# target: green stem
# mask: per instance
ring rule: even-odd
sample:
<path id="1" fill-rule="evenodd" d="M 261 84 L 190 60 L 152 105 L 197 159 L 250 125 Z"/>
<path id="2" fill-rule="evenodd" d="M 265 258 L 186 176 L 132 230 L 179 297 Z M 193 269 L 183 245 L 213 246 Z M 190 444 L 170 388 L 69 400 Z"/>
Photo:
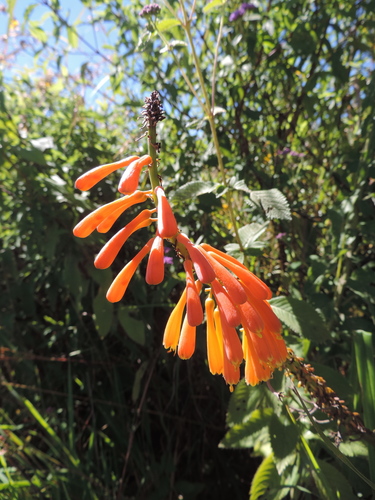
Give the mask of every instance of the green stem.
<path id="1" fill-rule="evenodd" d="M 214 111 L 210 103 L 210 99 L 206 89 L 204 78 L 200 66 L 190 28 L 190 21 L 187 17 L 187 14 L 182 1 L 180 3 L 184 18 L 184 27 L 190 46 L 197 74 L 204 100 L 204 101 L 201 105 L 203 110 L 206 115 L 209 122 L 212 135 L 217 158 L 219 170 L 221 174 L 223 185 L 224 183 L 225 188 L 229 188 L 219 142 L 213 113 Z M 226 191 L 225 198 L 228 208 L 231 221 L 235 235 L 236 240 L 239 245 L 241 252 L 244 254 L 244 250 L 238 231 L 237 222 L 233 207 L 229 190 Z M 215 57 L 217 57 L 218 51 L 218 45 L 217 47 Z M 212 87 L 214 92 L 214 84 L 213 82 Z M 244 256 L 246 264 L 246 256 L 244 255 Z"/>
<path id="2" fill-rule="evenodd" d="M 335 446 L 332 443 L 325 435 L 321 430 L 310 414 L 301 396 L 296 388 L 293 388 L 293 391 L 298 398 L 301 405 L 314 428 L 322 440 L 330 451 L 341 461 L 346 465 L 365 482 L 375 491 L 375 484 L 369 479 L 361 473 L 341 451 Z"/>
<path id="3" fill-rule="evenodd" d="M 332 500 L 337 497 L 332 490 L 317 461 L 305 437 L 300 432 L 299 438 L 308 459 L 312 468 L 312 474 L 316 485 L 320 493 L 322 499 L 328 500 Z M 284 405 L 291 421 L 297 427 L 297 423 L 288 405 L 285 402 Z"/>
<path id="4" fill-rule="evenodd" d="M 149 155 L 152 159 L 152 164 L 149 168 L 149 176 L 152 189 L 153 190 L 160 185 L 158 172 L 157 151 L 157 145 L 156 147 L 157 139 L 156 126 L 149 126 L 148 129 L 148 149 Z M 155 203 L 157 205 L 157 200 L 154 195 Z"/>

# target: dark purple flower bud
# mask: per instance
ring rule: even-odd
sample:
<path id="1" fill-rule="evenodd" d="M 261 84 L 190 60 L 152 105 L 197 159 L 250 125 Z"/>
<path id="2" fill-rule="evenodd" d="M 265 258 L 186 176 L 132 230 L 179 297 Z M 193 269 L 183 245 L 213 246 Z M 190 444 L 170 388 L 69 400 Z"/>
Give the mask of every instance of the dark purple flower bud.
<path id="1" fill-rule="evenodd" d="M 244 15 L 247 10 L 251 10 L 257 7 L 252 3 L 243 3 L 241 6 L 230 15 L 229 20 L 231 22 L 236 20 Z"/>
<path id="2" fill-rule="evenodd" d="M 146 5 L 140 12 L 139 15 L 141 17 L 148 17 L 152 15 L 156 15 L 160 13 L 161 9 L 159 5 L 155 3 L 151 3 L 153 4 Z"/>

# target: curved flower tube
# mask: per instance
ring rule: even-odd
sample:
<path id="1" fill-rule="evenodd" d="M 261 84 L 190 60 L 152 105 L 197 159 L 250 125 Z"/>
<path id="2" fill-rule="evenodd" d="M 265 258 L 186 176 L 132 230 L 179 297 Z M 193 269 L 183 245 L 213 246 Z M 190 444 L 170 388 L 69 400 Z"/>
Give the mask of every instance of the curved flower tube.
<path id="1" fill-rule="evenodd" d="M 123 197 L 96 209 L 96 210 L 85 217 L 82 221 L 77 224 L 73 230 L 73 234 L 78 237 L 83 238 L 88 236 L 108 217 L 116 211 L 116 216 L 113 220 L 111 217 L 111 223 L 107 230 L 111 227 L 115 220 L 127 209 L 135 204 L 143 202 L 147 199 L 149 192 L 137 191 L 131 195 Z"/>
<path id="2" fill-rule="evenodd" d="M 215 272 L 207 258 L 199 250 L 190 240 L 184 233 L 179 233 L 176 238 L 179 243 L 183 245 L 186 249 L 193 263 L 195 271 L 199 280 L 203 283 L 211 283 L 216 277 Z"/>
<path id="3" fill-rule="evenodd" d="M 131 164 L 134 160 L 138 160 L 140 158 L 137 156 L 131 156 L 116 162 L 107 164 L 96 167 L 81 175 L 76 181 L 74 186 L 82 191 L 86 191 L 90 189 L 107 176 L 111 173 L 120 168 L 125 167 Z"/>
<path id="4" fill-rule="evenodd" d="M 178 228 L 177 223 L 172 210 L 168 201 L 165 195 L 164 190 L 161 186 L 157 186 L 154 191 L 157 197 L 158 203 L 158 231 L 159 235 L 163 238 L 170 238 L 175 236 L 178 232 Z"/>
<path id="5" fill-rule="evenodd" d="M 145 155 L 140 158 L 133 161 L 125 170 L 120 180 L 118 188 L 119 192 L 125 195 L 130 194 L 137 190 L 141 171 L 144 166 L 152 164 L 152 159 L 149 155 Z"/>
<path id="6" fill-rule="evenodd" d="M 139 265 L 142 260 L 149 252 L 151 248 L 154 238 L 151 238 L 146 244 L 138 253 L 123 269 L 117 276 L 111 285 L 107 292 L 106 297 L 109 302 L 117 302 L 121 300 L 125 293 L 130 281 Z"/>
<path id="7" fill-rule="evenodd" d="M 157 219 L 152 219 L 151 216 L 157 209 L 149 210 L 144 210 L 129 223 L 115 234 L 106 244 L 98 254 L 94 262 L 95 267 L 99 269 L 106 269 L 111 265 L 117 256 L 120 250 L 130 236 L 136 231 L 151 224 L 151 223 Z"/>
<path id="8" fill-rule="evenodd" d="M 164 248 L 163 239 L 158 235 L 155 236 L 151 249 L 146 271 L 145 281 L 151 285 L 155 285 L 159 284 L 163 281 L 164 277 Z"/>

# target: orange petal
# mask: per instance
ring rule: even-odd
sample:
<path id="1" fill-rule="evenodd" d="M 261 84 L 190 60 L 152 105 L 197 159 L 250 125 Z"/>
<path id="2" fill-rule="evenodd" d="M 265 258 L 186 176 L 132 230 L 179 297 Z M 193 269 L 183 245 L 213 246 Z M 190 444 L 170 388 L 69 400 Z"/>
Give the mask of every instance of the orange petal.
<path id="1" fill-rule="evenodd" d="M 150 254 L 147 266 L 145 279 L 148 284 L 152 285 L 156 285 L 162 282 L 164 278 L 164 248 L 163 239 L 157 235 L 154 240 L 152 247 L 151 246 Z"/>
<path id="2" fill-rule="evenodd" d="M 245 377 L 246 383 L 253 386 L 257 385 L 261 381 L 265 381 L 269 380 L 272 374 L 272 370 L 266 365 L 259 363 L 257 356 L 252 344 L 247 335 L 243 335 L 243 348 L 245 360 Z"/>
<path id="3" fill-rule="evenodd" d="M 215 301 L 211 298 L 207 298 L 205 302 L 205 306 L 207 326 L 207 352 L 208 364 L 211 374 L 223 374 L 223 351 L 222 346 L 220 346 L 218 335 L 217 335 L 215 326 L 214 315 Z"/>
<path id="4" fill-rule="evenodd" d="M 138 253 L 123 269 L 117 276 L 113 282 L 108 290 L 106 297 L 109 302 L 117 302 L 121 300 L 125 293 L 130 281 L 139 265 L 141 261 L 145 256 L 149 252 L 153 242 L 154 238 L 151 238 L 147 243 Z"/>
<path id="5" fill-rule="evenodd" d="M 75 236 L 83 238 L 89 236 L 100 224 L 104 220 L 114 212 L 121 209 L 121 213 L 130 206 L 145 200 L 147 196 L 140 192 L 137 192 L 132 195 L 127 197 L 123 197 L 96 209 L 96 210 L 85 217 L 81 222 L 77 224 L 73 230 Z M 144 197 L 139 194 L 137 193 L 141 193 Z"/>
<path id="6" fill-rule="evenodd" d="M 272 297 L 272 293 L 268 286 L 254 274 L 237 261 L 238 262 L 234 262 L 224 257 L 218 253 L 209 251 L 209 254 L 223 265 L 232 271 L 248 288 L 252 290 L 252 293 L 260 299 L 268 299 Z"/>
<path id="7" fill-rule="evenodd" d="M 226 254 L 226 253 L 221 251 L 210 245 L 203 242 L 200 246 L 207 252 L 212 252 L 224 258 L 230 262 L 231 262 L 247 270 L 247 268 L 235 258 L 230 255 Z"/>
<path id="8" fill-rule="evenodd" d="M 196 340 L 196 327 L 190 325 L 187 319 L 187 314 L 184 319 L 181 331 L 178 347 L 178 356 L 182 359 L 189 359 L 193 354 L 195 350 Z"/>
<path id="9" fill-rule="evenodd" d="M 224 350 L 223 376 L 227 384 L 229 384 L 231 392 L 233 391 L 233 385 L 235 385 L 239 382 L 240 378 L 240 371 L 239 367 L 230 362 L 226 355 L 225 351 Z"/>
<path id="10" fill-rule="evenodd" d="M 178 242 L 182 244 L 186 248 L 193 263 L 198 279 L 203 283 L 211 283 L 215 278 L 215 273 L 211 265 L 206 256 L 201 253 L 198 247 L 194 245 L 186 235 L 182 233 L 179 233 L 176 238 Z"/>
<path id="11" fill-rule="evenodd" d="M 227 322 L 230 326 L 234 327 L 238 326 L 241 322 L 241 320 L 239 312 L 224 289 L 219 282 L 216 280 L 211 283 L 211 285 L 214 296 L 219 308 L 221 313 L 224 315 Z"/>
<path id="12" fill-rule="evenodd" d="M 253 306 L 249 302 L 245 302 L 245 303 L 239 306 L 239 310 L 241 317 L 241 324 L 246 327 L 251 331 L 256 333 L 260 333 L 264 328 L 264 324 L 263 320 L 261 316 Z"/>
<path id="13" fill-rule="evenodd" d="M 222 331 L 223 339 L 224 351 L 229 361 L 236 366 L 240 365 L 243 359 L 243 354 L 241 342 L 236 330 L 227 323 L 225 316 L 219 307 L 220 314 Z"/>
<path id="14" fill-rule="evenodd" d="M 172 210 L 166 197 L 163 188 L 158 185 L 155 189 L 155 193 L 157 197 L 158 201 L 158 231 L 159 235 L 163 238 L 168 238 L 172 237 L 176 235 L 178 231 L 177 223 Z"/>
<path id="15" fill-rule="evenodd" d="M 117 162 L 103 165 L 94 168 L 82 175 L 76 180 L 75 185 L 76 188 L 84 191 L 88 190 L 95 185 L 101 180 L 111 173 L 120 168 L 126 167 L 130 164 L 135 160 L 139 158 L 138 156 L 131 156 Z"/>
<path id="16" fill-rule="evenodd" d="M 242 286 L 239 282 L 223 265 L 218 262 L 207 252 L 200 246 L 196 246 L 204 255 L 207 259 L 211 265 L 215 273 L 217 278 L 225 288 L 234 304 L 244 304 L 247 300 L 247 296 L 245 291 Z"/>
<path id="17" fill-rule="evenodd" d="M 147 194 L 150 192 L 144 191 L 137 191 L 132 194 L 126 197 L 127 203 L 125 203 L 110 214 L 96 227 L 97 231 L 101 233 L 105 233 L 109 231 L 113 225 L 115 223 L 122 213 L 135 204 L 144 202 L 147 198 Z"/>
<path id="18" fill-rule="evenodd" d="M 178 302 L 174 308 L 168 320 L 164 333 L 163 344 L 166 349 L 170 349 L 176 351 L 180 336 L 182 319 L 183 314 L 186 302 L 186 287 Z"/>
<path id="19" fill-rule="evenodd" d="M 140 229 L 148 226 L 155 220 L 150 218 L 152 213 L 156 211 L 156 209 L 151 210 L 144 210 L 123 228 L 114 235 L 106 244 L 98 254 L 94 262 L 95 267 L 99 269 L 104 269 L 109 267 L 113 263 L 121 248 L 125 243 L 132 233 Z"/>
<path id="20" fill-rule="evenodd" d="M 265 326 L 273 333 L 278 334 L 282 331 L 282 325 L 280 321 L 273 311 L 269 303 L 265 300 L 261 300 L 253 294 L 251 290 L 245 284 L 244 288 L 248 296 L 249 301 L 251 305 L 255 308 L 259 315 L 261 316 Z"/>
<path id="21" fill-rule="evenodd" d="M 139 159 L 132 162 L 125 170 L 119 182 L 118 191 L 123 194 L 130 194 L 134 192 L 138 187 L 140 174 L 143 167 L 152 163 L 152 159 L 149 155 L 145 155 Z"/>
<path id="22" fill-rule="evenodd" d="M 192 268 L 192 262 L 189 260 L 184 260 L 184 267 L 186 274 L 187 305 L 187 318 L 189 325 L 194 326 L 200 325 L 203 321 L 203 312 L 199 294 L 196 287 L 195 282 L 193 275 Z"/>
<path id="23" fill-rule="evenodd" d="M 263 339 L 266 344 L 271 358 L 269 363 L 272 369 L 279 366 L 286 360 L 287 355 L 287 351 L 285 343 L 282 338 L 278 338 L 267 329 L 263 330 Z"/>

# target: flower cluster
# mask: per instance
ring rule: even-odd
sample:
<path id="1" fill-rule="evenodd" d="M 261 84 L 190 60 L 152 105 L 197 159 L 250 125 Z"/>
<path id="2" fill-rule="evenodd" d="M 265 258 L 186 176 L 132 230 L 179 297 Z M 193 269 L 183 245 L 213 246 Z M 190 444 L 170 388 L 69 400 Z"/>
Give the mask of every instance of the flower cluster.
<path id="1" fill-rule="evenodd" d="M 195 245 L 186 235 L 179 231 L 176 220 L 163 188 L 159 185 L 148 191 L 137 190 L 142 168 L 151 167 L 153 161 L 150 155 L 140 156 L 131 156 L 117 162 L 96 167 L 83 175 L 76 181 L 76 188 L 86 191 L 109 174 L 120 168 L 125 168 L 120 180 L 118 189 L 122 196 L 87 215 L 73 230 L 75 235 L 83 238 L 89 236 L 95 229 L 102 233 L 107 232 L 126 209 L 151 199 L 157 208 L 145 209 L 110 239 L 98 254 L 94 263 L 97 268 L 104 269 L 111 265 L 128 238 L 137 230 L 156 222 L 156 232 L 131 261 L 127 263 L 114 280 L 107 293 L 107 299 L 111 302 L 120 301 L 124 295 L 131 279 L 143 258 L 149 253 L 145 279 L 148 284 L 157 285 L 164 280 L 164 241 L 169 240 L 182 258 L 186 276 L 186 287 L 179 301 L 172 312 L 166 326 L 163 343 L 168 350 L 176 351 L 181 359 L 189 359 L 195 351 L 196 327 L 204 322 L 204 313 L 200 296 L 203 289 L 206 293 L 205 312 L 207 324 L 207 352 L 209 369 L 214 374 L 221 374 L 231 387 L 239 381 L 241 363 L 245 359 L 245 378 L 248 384 L 254 385 L 270 378 L 274 369 L 282 365 L 287 356 L 286 346 L 280 334 L 281 324 L 268 303 L 272 295 L 269 287 L 234 258 L 206 244 Z"/>
<path id="2" fill-rule="evenodd" d="M 152 3 L 143 7 L 139 14 L 140 17 L 148 17 L 152 15 L 156 15 L 160 13 L 161 9 L 159 5 L 155 3 Z"/>
<path id="3" fill-rule="evenodd" d="M 251 10 L 257 7 L 256 6 L 256 5 L 252 3 L 242 3 L 242 4 L 238 9 L 231 13 L 231 14 L 229 17 L 229 21 L 232 22 L 238 19 L 244 15 L 247 10 Z"/>

